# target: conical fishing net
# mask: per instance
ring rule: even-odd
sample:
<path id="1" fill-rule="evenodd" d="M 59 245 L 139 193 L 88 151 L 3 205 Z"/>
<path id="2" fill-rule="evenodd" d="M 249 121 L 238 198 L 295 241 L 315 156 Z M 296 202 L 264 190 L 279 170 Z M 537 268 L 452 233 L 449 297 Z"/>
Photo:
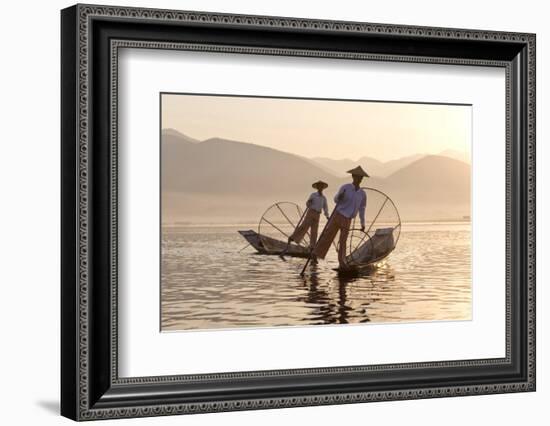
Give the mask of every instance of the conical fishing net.
<path id="1" fill-rule="evenodd" d="M 262 216 L 259 223 L 258 230 L 259 237 L 267 250 L 271 251 L 283 250 L 289 238 L 303 217 L 304 212 L 297 204 L 290 202 L 278 202 L 269 207 Z M 309 231 L 299 243 L 293 242 L 291 246 L 299 246 L 305 250 L 309 250 L 310 238 Z"/>
<path id="2" fill-rule="evenodd" d="M 367 197 L 367 202 L 365 214 L 365 228 L 362 232 L 359 214 L 352 220 L 346 246 L 346 264 L 351 267 L 372 264 L 380 261 L 390 254 L 395 247 L 399 238 L 401 230 L 401 221 L 396 207 L 392 200 L 385 194 L 375 189 L 364 187 Z"/>

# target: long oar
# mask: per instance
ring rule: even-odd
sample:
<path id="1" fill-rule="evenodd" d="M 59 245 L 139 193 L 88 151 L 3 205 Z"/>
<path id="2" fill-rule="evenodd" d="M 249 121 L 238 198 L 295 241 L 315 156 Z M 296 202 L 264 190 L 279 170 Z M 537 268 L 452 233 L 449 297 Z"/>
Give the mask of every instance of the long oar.
<path id="1" fill-rule="evenodd" d="M 237 252 L 240 253 L 249 246 L 252 244 L 248 243 Z"/>
<path id="2" fill-rule="evenodd" d="M 339 204 L 339 202 L 337 202 L 328 220 L 315 245 L 311 251 L 305 264 L 299 276 L 303 276 L 308 265 L 312 258 L 312 254 L 322 237 L 326 230 L 336 211 Z M 345 193 L 345 189 L 342 194 L 341 199 L 343 199 Z"/>
<path id="3" fill-rule="evenodd" d="M 294 226 L 290 220 L 283 211 L 279 208 L 285 217 L 294 228 L 295 229 L 300 225 L 307 212 L 309 209 L 309 207 L 307 207 L 302 214 L 296 226 Z M 283 251 L 279 254 L 279 256 L 282 260 L 286 262 L 286 260 L 284 256 L 288 250 L 290 245 L 290 239 L 287 243 L 287 245 Z"/>

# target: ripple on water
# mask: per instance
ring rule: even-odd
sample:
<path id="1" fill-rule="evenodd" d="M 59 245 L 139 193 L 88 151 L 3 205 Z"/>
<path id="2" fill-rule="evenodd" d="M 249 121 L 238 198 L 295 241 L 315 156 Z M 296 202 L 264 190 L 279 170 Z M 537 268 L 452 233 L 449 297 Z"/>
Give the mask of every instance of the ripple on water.
<path id="1" fill-rule="evenodd" d="M 284 263 L 279 257 L 256 255 L 250 247 L 239 253 L 244 244 L 237 227 L 221 227 L 215 230 L 198 228 L 167 228 L 163 229 L 161 273 L 161 308 L 162 330 L 171 330 L 335 324 L 447 320 L 471 320 L 471 253 L 469 224 L 449 224 L 429 227 L 416 224 L 410 231 L 404 223 L 398 247 L 382 265 L 367 274 L 353 277 L 340 277 L 331 269 L 337 265 L 335 253 L 329 253 L 326 260 L 312 266 L 303 278 L 299 274 L 305 260 L 289 258 Z"/>

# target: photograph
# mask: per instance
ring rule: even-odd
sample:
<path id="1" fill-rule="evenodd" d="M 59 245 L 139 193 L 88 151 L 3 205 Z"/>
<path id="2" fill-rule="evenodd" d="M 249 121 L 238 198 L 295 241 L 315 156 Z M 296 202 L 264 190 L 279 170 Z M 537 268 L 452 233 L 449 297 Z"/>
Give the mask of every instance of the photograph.
<path id="1" fill-rule="evenodd" d="M 471 158 L 472 130 L 472 105 L 373 100 L 298 98 L 190 93 L 160 93 L 160 127 L 159 131 L 161 244 L 160 263 L 160 332 L 295 326 L 309 326 L 447 321 L 468 321 L 472 319 Z"/>

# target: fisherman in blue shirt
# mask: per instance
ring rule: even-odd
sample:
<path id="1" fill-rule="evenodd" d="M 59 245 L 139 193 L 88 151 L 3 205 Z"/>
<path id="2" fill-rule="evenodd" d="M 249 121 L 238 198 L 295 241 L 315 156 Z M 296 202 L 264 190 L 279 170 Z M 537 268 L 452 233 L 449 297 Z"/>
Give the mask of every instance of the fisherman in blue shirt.
<path id="1" fill-rule="evenodd" d="M 338 231 L 340 231 L 338 247 L 338 257 L 340 268 L 346 268 L 346 245 L 351 221 L 359 213 L 362 232 L 365 228 L 365 214 L 367 198 L 366 192 L 360 186 L 362 179 L 369 176 L 359 165 L 357 167 L 348 171 L 352 176 L 353 182 L 342 185 L 334 198 L 336 205 L 335 210 L 326 225 L 312 253 L 318 258 L 324 259 Z"/>

